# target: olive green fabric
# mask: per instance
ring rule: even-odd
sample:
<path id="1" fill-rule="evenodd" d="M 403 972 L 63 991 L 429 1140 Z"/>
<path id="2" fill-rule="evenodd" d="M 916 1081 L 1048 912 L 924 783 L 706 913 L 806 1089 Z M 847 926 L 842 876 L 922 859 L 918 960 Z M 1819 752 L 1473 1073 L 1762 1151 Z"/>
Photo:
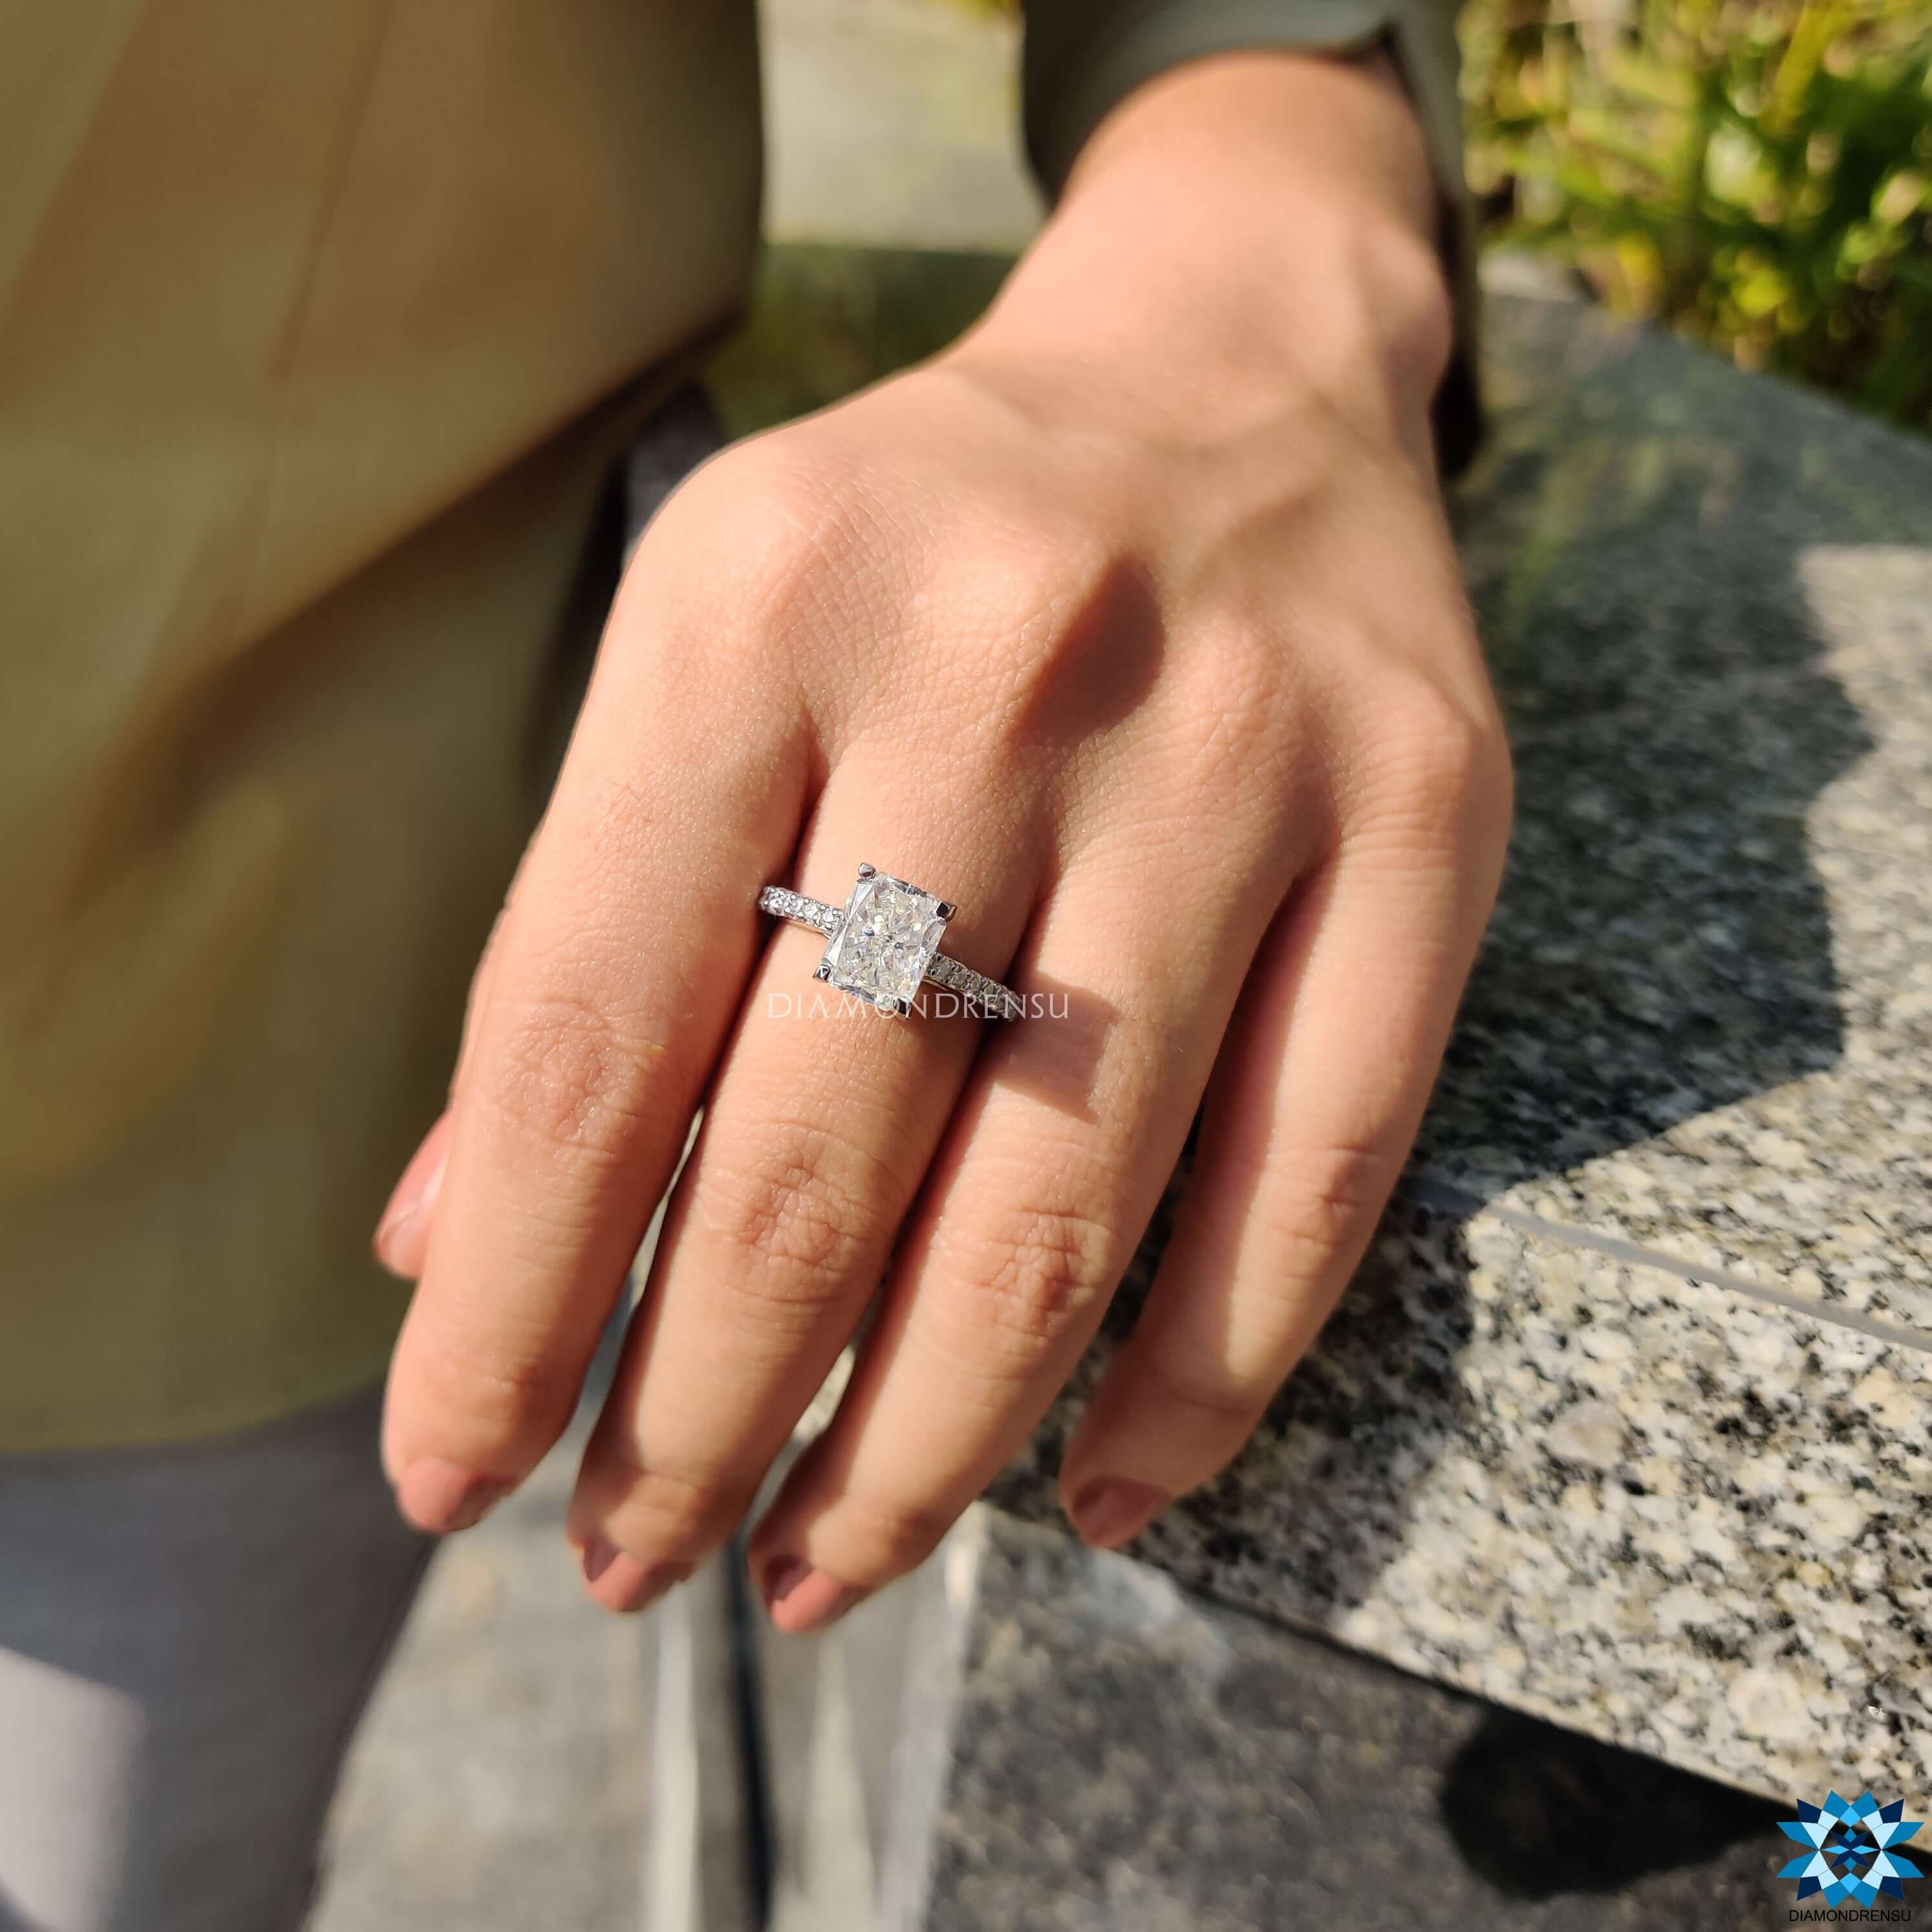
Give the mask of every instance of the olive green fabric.
<path id="1" fill-rule="evenodd" d="M 752 0 L 17 0 L 0 9 L 0 1448 L 138 1442 L 234 1427 L 337 1396 L 380 1375 L 404 1302 L 368 1248 L 388 1185 L 441 1104 L 470 974 L 537 806 L 573 598 L 605 479 L 670 362 L 740 304 L 754 253 L 759 144 Z"/>
<path id="2" fill-rule="evenodd" d="M 760 146 L 753 0 L 20 0 L 0 10 L 0 1450 L 148 1442 L 235 1428 L 332 1398 L 380 1375 L 404 1302 L 367 1249 L 388 1185 L 440 1105 L 471 968 L 539 800 L 572 630 L 583 628 L 586 547 L 612 462 L 682 362 L 742 303 L 754 251 Z M 1439 16 L 1346 0 L 1184 0 L 1166 6 L 1039 0 L 1030 17 L 1027 124 L 1049 182 L 1108 106 L 1161 67 L 1222 47 L 1396 42 L 1449 182 L 1454 149 L 1453 52 Z"/>

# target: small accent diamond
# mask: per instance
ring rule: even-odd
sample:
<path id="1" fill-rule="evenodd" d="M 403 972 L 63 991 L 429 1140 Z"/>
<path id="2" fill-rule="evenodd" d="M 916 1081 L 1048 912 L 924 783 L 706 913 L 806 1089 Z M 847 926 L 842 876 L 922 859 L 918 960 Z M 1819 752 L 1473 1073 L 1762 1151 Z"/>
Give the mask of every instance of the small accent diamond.
<path id="1" fill-rule="evenodd" d="M 838 932 L 843 917 L 838 909 L 811 899 L 784 888 L 768 886 L 761 891 L 759 899 L 760 909 L 767 913 L 814 926 L 830 936 Z"/>

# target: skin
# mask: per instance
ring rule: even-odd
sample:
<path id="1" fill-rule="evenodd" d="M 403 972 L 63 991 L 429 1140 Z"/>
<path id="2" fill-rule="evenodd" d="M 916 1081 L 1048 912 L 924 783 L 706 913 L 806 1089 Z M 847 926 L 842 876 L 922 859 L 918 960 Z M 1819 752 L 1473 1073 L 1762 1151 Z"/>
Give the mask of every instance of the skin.
<path id="1" fill-rule="evenodd" d="M 837 1418 L 800 1460 L 752 1538 L 752 1569 L 781 1628 L 812 1630 L 917 1563 L 1028 1435 L 1092 1336 L 1204 1102 L 1196 1177 L 1137 1332 L 1114 1360 L 1065 1458 L 1062 1499 L 1089 1541 L 1116 1546 L 1233 1456 L 1345 1287 L 1411 1142 L 1499 877 L 1510 812 L 1509 764 L 1437 496 L 1426 415 L 1451 340 L 1432 188 L 1419 130 L 1386 65 L 1259 53 L 1193 64 L 1133 94 L 1090 141 L 1058 212 L 988 317 L 934 362 L 720 456 L 681 488 L 645 536 L 619 597 L 566 764 L 478 975 L 449 1109 L 404 1176 L 377 1240 L 389 1265 L 419 1281 L 391 1371 L 383 1454 L 404 1514 L 428 1530 L 464 1527 L 527 1474 L 568 1420 L 594 1346 L 701 1100 L 706 1109 L 568 1512 L 590 1593 L 614 1610 L 653 1601 L 727 1536 L 877 1294 Z M 1016 1025 L 797 1010 L 822 943 L 754 910 L 770 880 L 842 904 L 862 859 L 958 902 L 946 950 L 1053 1005 Z"/>

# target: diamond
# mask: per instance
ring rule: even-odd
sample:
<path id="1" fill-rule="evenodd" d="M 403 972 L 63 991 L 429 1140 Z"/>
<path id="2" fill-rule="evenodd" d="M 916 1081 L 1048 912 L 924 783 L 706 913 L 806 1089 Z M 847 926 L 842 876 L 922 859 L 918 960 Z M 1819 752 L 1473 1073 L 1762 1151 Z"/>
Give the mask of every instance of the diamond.
<path id="1" fill-rule="evenodd" d="M 821 962 L 820 976 L 835 987 L 868 1000 L 883 1010 L 904 1012 L 916 995 L 938 951 L 946 924 L 938 898 L 897 878 L 862 868 L 838 930 L 831 937 Z"/>

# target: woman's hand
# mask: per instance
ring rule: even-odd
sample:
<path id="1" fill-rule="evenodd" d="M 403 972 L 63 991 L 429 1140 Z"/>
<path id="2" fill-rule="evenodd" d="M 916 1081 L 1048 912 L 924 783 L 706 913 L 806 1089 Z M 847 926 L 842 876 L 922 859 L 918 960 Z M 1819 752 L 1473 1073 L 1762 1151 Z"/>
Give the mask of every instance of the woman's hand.
<path id="1" fill-rule="evenodd" d="M 1498 877 L 1509 812 L 1508 761 L 1433 484 L 1426 413 L 1449 339 L 1426 164 L 1400 89 L 1377 68 L 1264 55 L 1201 63 L 1141 92 L 1090 142 L 1060 212 L 988 319 L 938 362 L 722 456 L 682 488 L 646 533 L 620 597 L 565 770 L 478 977 L 450 1109 L 400 1190 L 381 1240 L 392 1266 L 422 1276 L 391 1377 L 384 1453 L 406 1514 L 429 1529 L 460 1527 L 523 1478 L 556 1438 L 700 1097 L 706 1107 L 569 1513 L 593 1594 L 614 1609 L 650 1601 L 729 1534 L 876 1292 L 880 1300 L 836 1420 L 799 1462 L 754 1538 L 754 1570 L 782 1628 L 811 1629 L 919 1562 L 1033 1427 L 1091 1336 L 1206 1097 L 1192 1190 L 1135 1336 L 1115 1358 L 1066 1460 L 1063 1497 L 1090 1541 L 1118 1544 L 1233 1456 L 1345 1286 L 1412 1139 Z M 842 904 L 862 860 L 958 902 L 946 950 L 1035 998 L 1017 1024 L 810 1010 L 818 941 L 754 910 L 768 880 Z"/>

